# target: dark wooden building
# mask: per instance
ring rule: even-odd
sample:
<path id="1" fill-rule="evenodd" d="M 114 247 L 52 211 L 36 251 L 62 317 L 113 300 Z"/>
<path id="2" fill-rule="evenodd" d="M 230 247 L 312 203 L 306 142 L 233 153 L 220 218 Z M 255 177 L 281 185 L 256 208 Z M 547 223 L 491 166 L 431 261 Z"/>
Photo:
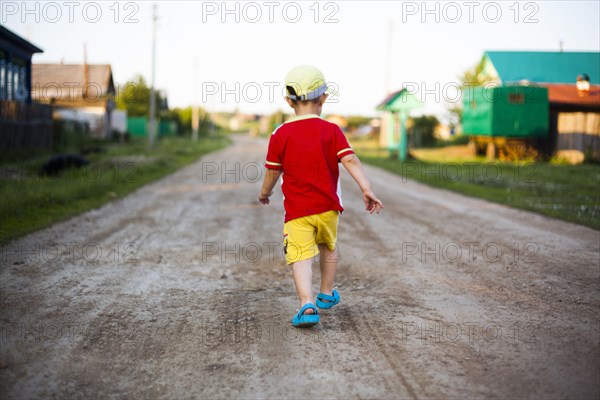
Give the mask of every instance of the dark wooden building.
<path id="1" fill-rule="evenodd" d="M 13 100 L 22 102 L 31 103 L 31 61 L 33 54 L 43 52 L 41 49 L 0 25 L 0 100 Z"/>
<path id="2" fill-rule="evenodd" d="M 0 151 L 6 151 L 33 148 L 49 148 L 52 144 L 52 110 L 50 106 L 38 104 L 32 101 L 31 88 L 32 66 L 31 62 L 33 54 L 42 52 L 41 49 L 0 25 Z"/>

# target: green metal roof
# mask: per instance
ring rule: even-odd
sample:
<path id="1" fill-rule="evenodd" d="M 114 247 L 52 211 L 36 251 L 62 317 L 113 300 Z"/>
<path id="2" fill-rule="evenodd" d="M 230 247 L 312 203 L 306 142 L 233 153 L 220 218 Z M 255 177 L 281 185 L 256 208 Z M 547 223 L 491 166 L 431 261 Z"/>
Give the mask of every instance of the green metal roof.
<path id="1" fill-rule="evenodd" d="M 403 110 L 409 110 L 422 107 L 422 103 L 412 94 L 407 91 L 407 89 L 401 89 L 401 90 L 391 93 L 376 107 L 379 110 L 395 112 Z"/>
<path id="2" fill-rule="evenodd" d="M 575 83 L 579 74 L 585 73 L 589 76 L 591 84 L 600 84 L 600 52 L 529 52 L 507 51 L 486 51 L 485 55 L 494 67 L 502 83 L 515 82 L 523 80 L 542 83 Z"/>

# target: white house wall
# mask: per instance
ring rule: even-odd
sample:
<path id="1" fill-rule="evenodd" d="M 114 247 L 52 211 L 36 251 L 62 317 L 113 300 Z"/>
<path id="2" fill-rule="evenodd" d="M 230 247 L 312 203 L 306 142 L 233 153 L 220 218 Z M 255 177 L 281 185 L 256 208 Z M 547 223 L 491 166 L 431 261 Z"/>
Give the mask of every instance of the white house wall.
<path id="1" fill-rule="evenodd" d="M 53 114 L 53 118 L 58 119 L 71 120 L 79 122 L 84 122 L 88 124 L 90 131 L 90 136 L 97 138 L 106 138 L 105 129 L 105 117 L 106 111 L 104 107 L 85 107 L 83 108 L 56 108 Z"/>
<path id="2" fill-rule="evenodd" d="M 112 129 L 120 133 L 125 133 L 127 130 L 127 110 L 120 110 L 116 109 L 112 111 L 111 115 Z"/>

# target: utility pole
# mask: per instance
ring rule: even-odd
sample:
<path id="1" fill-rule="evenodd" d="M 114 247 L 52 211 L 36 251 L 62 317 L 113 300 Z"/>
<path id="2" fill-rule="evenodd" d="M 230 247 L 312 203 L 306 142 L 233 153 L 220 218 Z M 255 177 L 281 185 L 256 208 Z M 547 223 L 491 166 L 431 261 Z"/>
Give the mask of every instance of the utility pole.
<path id="1" fill-rule="evenodd" d="M 157 11 L 157 5 L 153 3 L 152 31 L 152 54 L 151 77 L 151 88 L 150 105 L 149 128 L 149 145 L 153 147 L 156 133 L 156 122 L 155 118 L 156 108 L 156 97 L 155 80 L 156 58 L 156 33 Z"/>
<path id="2" fill-rule="evenodd" d="M 87 60 L 87 44 L 85 41 L 83 44 L 83 66 L 84 80 L 83 97 L 87 99 L 88 95 L 88 90 L 90 82 L 89 81 L 89 68 Z"/>
<path id="3" fill-rule="evenodd" d="M 211 112 L 207 115 L 209 116 L 208 120 L 210 124 L 210 136 L 214 136 L 215 134 L 215 120 L 214 115 L 216 114 L 215 105 L 215 101 L 214 97 L 216 96 L 211 96 Z"/>
<path id="4" fill-rule="evenodd" d="M 380 142 L 382 145 L 385 141 L 385 144 L 391 152 L 393 148 L 395 129 L 394 114 L 390 111 L 384 111 L 381 120 L 382 124 L 381 125 Z M 389 20 L 388 30 L 387 45 L 385 51 L 385 61 L 384 88 L 386 96 L 390 94 L 392 90 L 391 87 L 391 67 L 393 44 L 393 21 Z"/>
<path id="5" fill-rule="evenodd" d="M 193 92 L 192 115 L 192 119 L 191 123 L 192 127 L 192 142 L 198 142 L 199 126 L 199 112 L 197 104 L 197 100 L 198 80 L 197 72 L 198 66 L 197 56 L 194 60 L 194 83 Z"/>
<path id="6" fill-rule="evenodd" d="M 393 42 L 393 21 L 390 20 L 389 23 L 388 39 L 387 41 L 385 73 L 385 89 L 387 95 L 391 92 L 391 66 L 392 62 Z"/>
<path id="7" fill-rule="evenodd" d="M 199 131 L 199 111 L 198 106 L 194 104 L 192 107 L 192 122 L 191 120 L 192 128 L 192 139 L 193 143 L 198 141 Z"/>

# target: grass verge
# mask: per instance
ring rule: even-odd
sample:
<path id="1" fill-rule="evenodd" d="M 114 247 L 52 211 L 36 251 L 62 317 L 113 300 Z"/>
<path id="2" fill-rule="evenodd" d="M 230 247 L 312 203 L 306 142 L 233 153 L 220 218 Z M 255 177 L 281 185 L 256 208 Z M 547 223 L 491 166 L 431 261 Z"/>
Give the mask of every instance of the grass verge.
<path id="1" fill-rule="evenodd" d="M 40 175 L 39 171 L 47 156 L 40 156 L 24 161 L 1 163 L 0 186 L 0 244 L 32 232 L 91 209 L 99 207 L 112 200 L 123 197 L 141 186 L 165 176 L 195 161 L 205 154 L 223 148 L 229 143 L 229 139 L 219 136 L 211 138 L 204 138 L 194 143 L 188 138 L 164 138 L 157 142 L 153 148 L 149 148 L 145 140 L 135 140 L 129 143 L 103 145 L 105 151 L 87 156 L 90 164 L 80 169 L 69 169 L 54 177 Z"/>
<path id="2" fill-rule="evenodd" d="M 415 152 L 417 159 L 402 162 L 388 157 L 387 152 L 375 149 L 370 144 L 352 143 L 362 161 L 404 177 L 436 187 L 450 190 L 471 196 L 580 224 L 600 230 L 600 165 L 593 164 L 571 165 L 558 165 L 547 163 L 514 163 L 490 161 L 479 158 L 466 158 L 458 154 L 455 149 L 439 149 L 429 152 Z"/>

